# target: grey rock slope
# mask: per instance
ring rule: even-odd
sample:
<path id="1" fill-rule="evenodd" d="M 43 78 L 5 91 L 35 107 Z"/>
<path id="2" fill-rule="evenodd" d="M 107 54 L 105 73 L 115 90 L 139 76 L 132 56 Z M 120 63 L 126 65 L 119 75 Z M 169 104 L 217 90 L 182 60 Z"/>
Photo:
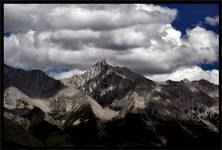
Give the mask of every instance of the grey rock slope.
<path id="1" fill-rule="evenodd" d="M 4 66 L 4 109 L 5 107 L 4 115 L 5 125 L 4 135 L 10 135 L 10 137 L 17 136 L 12 125 L 17 126 L 18 133 L 26 129 L 27 135 L 31 141 L 26 144 L 24 136 L 18 143 L 14 140 L 6 136 L 3 143 L 7 146 L 32 146 L 36 147 L 41 146 L 74 146 L 74 144 L 69 142 L 63 129 L 70 126 L 81 118 L 80 123 L 92 117 L 98 120 L 106 121 L 114 117 L 119 113 L 108 109 L 104 109 L 93 99 L 77 89 L 67 87 L 60 82 L 49 77 L 43 72 L 39 70 L 31 71 L 25 71 L 12 68 L 8 66 Z M 25 120 L 26 124 L 21 124 L 21 120 Z"/>
<path id="2" fill-rule="evenodd" d="M 4 116 L 5 134 L 11 136 L 5 137 L 4 144 L 9 147 L 19 147 L 27 146 L 36 147 L 40 146 L 91 147 L 165 147 L 172 148 L 187 147 L 192 148 L 219 147 L 219 108 L 218 103 L 219 99 L 218 86 L 210 83 L 204 80 L 194 81 L 183 80 L 178 82 L 172 81 L 157 83 L 145 78 L 138 74 L 134 73 L 127 68 L 115 65 L 103 59 L 94 65 L 82 75 L 76 75 L 60 82 L 49 77 L 41 71 L 24 71 L 5 66 L 3 74 L 8 76 L 4 78 Z M 19 132 L 26 132 L 25 137 L 21 137 L 20 141 L 13 140 L 13 136 L 17 136 L 12 132 L 15 125 Z M 26 137 L 31 140 L 25 145 Z"/>
<path id="3" fill-rule="evenodd" d="M 70 114 L 70 112 L 74 112 L 80 110 L 84 107 L 89 105 L 95 115 L 104 119 L 108 118 L 106 117 L 106 110 L 103 109 L 95 100 L 88 96 L 84 93 L 74 88 L 71 88 L 64 85 L 59 81 L 52 78 L 48 76 L 43 72 L 39 70 L 30 71 L 26 71 L 10 68 L 12 67 L 4 66 L 4 77 L 5 75 L 4 82 L 4 107 L 9 109 L 13 109 L 22 107 L 29 108 L 37 107 L 47 113 L 51 113 L 60 109 L 59 114 Z"/>
<path id="4" fill-rule="evenodd" d="M 147 79 L 142 76 L 131 71 L 128 68 L 115 65 L 106 60 L 101 60 L 94 65 L 82 75 L 75 75 L 70 78 L 61 81 L 67 86 L 77 88 L 91 96 L 100 104 L 104 107 L 113 105 L 113 106 L 122 108 L 127 102 L 131 103 L 132 101 L 128 99 L 134 99 L 134 97 L 139 97 L 138 93 L 143 93 L 144 89 L 147 94 L 152 90 L 152 87 L 156 84 L 152 81 Z M 122 106 L 120 102 L 124 103 Z"/>
<path id="5" fill-rule="evenodd" d="M 208 82 L 209 81 L 203 80 L 190 82 L 190 81 L 185 79 L 179 82 L 169 81 L 157 83 L 145 78 L 138 74 L 134 73 L 127 68 L 112 64 L 106 60 L 102 60 L 94 65 L 82 75 L 75 75 L 70 78 L 62 80 L 64 84 L 70 87 L 78 88 L 80 90 L 85 92 L 96 100 L 100 104 L 104 107 L 108 107 L 115 110 L 126 111 L 132 108 L 145 108 L 148 104 L 153 102 L 158 103 L 171 107 L 177 108 L 181 111 L 185 112 L 200 111 L 204 111 L 212 107 L 218 106 L 218 94 L 219 96 L 218 86 Z"/>
<path id="6" fill-rule="evenodd" d="M 201 146 L 200 142 L 207 142 L 207 138 L 204 136 L 212 137 L 213 140 L 209 142 L 205 146 L 213 145 L 218 147 L 219 119 L 219 112 L 218 108 L 219 104 L 219 96 L 218 86 L 211 83 L 205 80 L 195 81 L 192 82 L 186 79 L 178 82 L 172 81 L 157 83 L 145 78 L 138 74 L 134 73 L 127 68 L 115 65 L 103 59 L 94 65 L 82 75 L 75 75 L 70 78 L 62 80 L 63 83 L 68 86 L 77 88 L 85 92 L 92 97 L 105 108 L 109 108 L 113 110 L 120 111 L 120 118 L 111 120 L 103 129 L 104 139 L 109 139 L 108 141 L 120 140 L 120 135 L 124 135 L 123 139 L 131 137 L 132 130 L 137 126 L 143 125 L 142 130 L 137 129 L 136 133 L 137 137 L 142 137 L 147 140 L 137 139 L 133 137 L 122 142 L 119 146 L 129 146 L 133 143 L 140 146 L 149 145 L 173 147 L 181 145 L 186 146 Z M 177 134 L 182 139 L 178 141 Z M 188 142 L 180 143 L 184 140 Z M 150 135 L 148 138 L 146 134 Z M 129 123 L 126 123 L 128 119 Z M 197 127 L 200 130 L 196 130 Z M 110 133 L 111 135 L 107 137 Z M 115 145 L 115 143 L 110 143 Z"/>

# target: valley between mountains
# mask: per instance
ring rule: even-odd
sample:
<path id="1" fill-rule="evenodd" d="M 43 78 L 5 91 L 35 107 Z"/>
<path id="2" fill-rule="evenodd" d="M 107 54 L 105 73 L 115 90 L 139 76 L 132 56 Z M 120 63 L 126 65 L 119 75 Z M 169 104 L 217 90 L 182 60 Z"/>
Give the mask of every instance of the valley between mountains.
<path id="1" fill-rule="evenodd" d="M 132 72 L 129 68 L 113 64 L 106 60 L 100 60 L 85 72 L 85 73 L 61 80 L 56 80 L 50 77 L 40 70 L 26 71 L 8 66 L 4 64 L 4 102 L 3 147 L 111 147 L 115 148 L 120 147 L 139 147 L 196 148 L 218 148 L 220 144 L 219 123 L 219 87 L 205 80 L 193 81 L 186 80 L 176 81 L 155 82 L 146 78 L 139 74 Z"/>

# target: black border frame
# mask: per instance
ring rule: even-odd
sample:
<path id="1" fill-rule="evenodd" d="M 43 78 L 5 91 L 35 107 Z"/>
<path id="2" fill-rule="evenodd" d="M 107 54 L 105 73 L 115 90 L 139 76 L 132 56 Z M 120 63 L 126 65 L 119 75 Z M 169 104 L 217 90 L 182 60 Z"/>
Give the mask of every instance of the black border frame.
<path id="1" fill-rule="evenodd" d="M 3 66 L 4 64 L 4 4 L 31 4 L 29 3 L 38 4 L 49 4 L 47 3 L 56 4 L 65 4 L 86 3 L 91 3 L 89 4 L 102 3 L 108 4 L 117 3 L 145 3 L 150 4 L 150 3 L 154 4 L 171 3 L 181 4 L 185 3 L 196 4 L 194 3 L 218 4 L 219 8 L 219 60 L 219 111 L 220 123 L 219 127 L 220 141 L 220 148 L 218 149 L 222 149 L 222 114 L 221 116 L 222 110 L 222 78 L 222 63 L 221 59 L 222 55 L 221 47 L 222 27 L 222 20 L 221 22 L 222 16 L 222 1 L 220 0 L 0 0 L 0 32 L 1 36 L 0 45 L 1 49 L 0 54 L 0 68 L 1 72 L 0 77 L 0 85 L 1 83 L 0 90 L 0 100 L 1 104 L 0 113 L 0 134 L 1 132 L 0 141 L 0 149 L 68 149 L 66 150 L 73 149 L 131 149 L 129 150 L 136 149 L 145 149 L 143 148 L 138 148 L 134 147 L 130 148 L 86 148 L 64 147 L 40 147 L 32 148 L 34 147 L 22 148 L 5 148 L 3 144 L 3 139 L 4 135 L 3 130 L 3 117 L 4 119 L 3 113 L 4 109 L 3 105 L 3 101 L 4 97 L 3 98 L 4 80 Z M 161 149 L 165 150 L 170 148 L 148 148 L 151 149 Z M 180 148 L 174 148 L 177 149 L 186 149 L 182 147 Z M 197 148 L 192 148 L 195 149 L 199 149 Z"/>

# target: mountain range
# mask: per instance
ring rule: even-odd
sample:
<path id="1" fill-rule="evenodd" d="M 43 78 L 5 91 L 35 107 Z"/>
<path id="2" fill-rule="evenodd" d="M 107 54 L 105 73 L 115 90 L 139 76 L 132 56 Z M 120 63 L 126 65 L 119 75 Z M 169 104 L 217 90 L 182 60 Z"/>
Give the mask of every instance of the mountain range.
<path id="1" fill-rule="evenodd" d="M 104 59 L 96 63 L 83 74 L 60 80 L 55 80 L 39 70 L 26 71 L 8 66 L 4 64 L 4 118 L 3 147 L 115 147 L 139 147 L 194 148 L 218 148 L 220 145 L 220 136 L 219 131 L 220 127 L 219 110 L 219 86 L 204 80 L 194 81 L 190 81 L 186 79 L 179 81 L 154 82 L 139 74 L 133 72 L 126 67 L 118 65 Z"/>

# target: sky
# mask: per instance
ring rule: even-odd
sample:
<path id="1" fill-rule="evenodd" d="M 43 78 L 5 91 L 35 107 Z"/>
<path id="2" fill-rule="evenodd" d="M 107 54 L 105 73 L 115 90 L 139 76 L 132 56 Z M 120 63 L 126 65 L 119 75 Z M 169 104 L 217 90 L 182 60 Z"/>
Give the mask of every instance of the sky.
<path id="1" fill-rule="evenodd" d="M 219 84 L 219 67 L 218 63 L 219 59 L 219 6 L 216 4 L 104 4 L 46 4 L 4 4 L 4 63 L 10 66 L 27 70 L 38 69 L 42 70 L 54 78 L 58 79 L 70 77 L 74 74 L 81 74 L 98 61 L 105 58 L 129 68 L 133 71 L 141 74 L 146 77 L 155 81 L 161 82 L 169 79 L 177 81 L 186 78 L 190 80 L 197 80 L 204 79 L 216 84 Z"/>

